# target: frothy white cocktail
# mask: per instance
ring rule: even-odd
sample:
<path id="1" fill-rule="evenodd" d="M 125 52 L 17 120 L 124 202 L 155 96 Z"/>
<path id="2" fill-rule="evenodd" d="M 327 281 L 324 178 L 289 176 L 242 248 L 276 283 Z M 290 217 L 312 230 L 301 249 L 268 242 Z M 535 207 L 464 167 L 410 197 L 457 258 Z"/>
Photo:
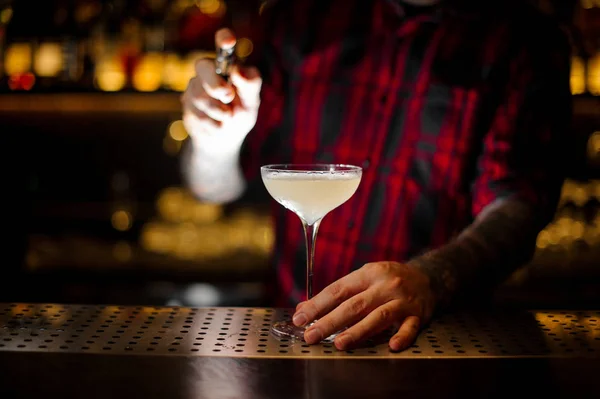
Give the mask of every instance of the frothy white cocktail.
<path id="1" fill-rule="evenodd" d="M 274 199 L 286 208 L 294 212 L 310 226 L 321 219 L 329 212 L 346 202 L 357 191 L 361 178 L 360 171 L 335 171 L 268 171 L 262 175 L 263 181 L 267 190 Z"/>

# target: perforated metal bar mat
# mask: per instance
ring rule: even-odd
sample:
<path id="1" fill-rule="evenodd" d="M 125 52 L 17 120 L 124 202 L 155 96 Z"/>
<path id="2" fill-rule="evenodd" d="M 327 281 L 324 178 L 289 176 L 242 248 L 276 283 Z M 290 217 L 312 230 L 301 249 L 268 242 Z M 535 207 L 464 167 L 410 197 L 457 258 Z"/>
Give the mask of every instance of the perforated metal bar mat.
<path id="1" fill-rule="evenodd" d="M 427 329 L 423 331 L 414 345 L 401 353 L 390 353 L 387 344 L 391 331 L 369 340 L 361 348 L 340 352 L 331 344 L 322 344 L 310 346 L 300 341 L 292 342 L 275 338 L 268 331 L 273 322 L 291 315 L 290 310 L 257 308 L 202 308 L 160 307 L 98 306 L 14 303 L 0 305 L 0 351 L 67 352 L 142 355 L 216 356 L 221 357 L 337 358 L 485 357 L 600 357 L 600 311 L 515 312 L 470 314 L 449 314 L 437 320 Z"/>

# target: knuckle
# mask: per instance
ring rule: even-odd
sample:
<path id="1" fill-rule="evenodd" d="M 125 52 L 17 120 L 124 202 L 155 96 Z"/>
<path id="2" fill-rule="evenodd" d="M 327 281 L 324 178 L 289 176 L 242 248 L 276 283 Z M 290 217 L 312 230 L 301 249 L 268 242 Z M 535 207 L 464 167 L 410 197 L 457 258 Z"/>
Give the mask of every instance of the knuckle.
<path id="1" fill-rule="evenodd" d="M 367 263 L 360 269 L 368 279 L 371 275 L 372 276 L 377 273 L 378 265 L 377 263 Z"/>
<path id="2" fill-rule="evenodd" d="M 207 94 L 203 91 L 199 91 L 197 90 L 194 92 L 190 93 L 195 105 L 204 107 L 208 105 L 208 98 Z"/>
<path id="3" fill-rule="evenodd" d="M 228 95 L 230 91 L 228 88 L 221 85 L 217 83 L 213 84 L 209 84 L 209 82 L 204 82 L 203 87 L 206 94 L 209 98 L 217 100 L 221 100 Z"/>
<path id="4" fill-rule="evenodd" d="M 342 284 L 338 283 L 335 283 L 330 286 L 330 292 L 332 297 L 336 300 L 343 300 L 346 294 L 347 290 Z"/>
<path id="5" fill-rule="evenodd" d="M 392 315 L 390 310 L 386 308 L 385 308 L 378 310 L 377 318 L 380 323 L 384 323 L 389 321 L 390 320 Z"/>
<path id="6" fill-rule="evenodd" d="M 352 299 L 349 304 L 349 309 L 352 314 L 356 314 L 358 315 L 362 314 L 365 310 L 367 306 L 366 300 L 364 298 L 358 297 L 353 299 Z"/>
<path id="7" fill-rule="evenodd" d="M 366 265 L 368 269 L 370 272 L 379 273 L 383 272 L 387 270 L 386 263 L 384 262 L 374 262 Z"/>
<path id="8" fill-rule="evenodd" d="M 376 262 L 372 262 L 370 263 L 366 263 L 363 267 L 363 269 L 369 270 L 374 268 L 374 266 L 375 268 L 377 264 Z"/>
<path id="9" fill-rule="evenodd" d="M 323 326 L 320 333 L 326 336 L 338 330 L 338 323 L 332 318 L 328 318 L 321 319 L 321 326 Z"/>
<path id="10" fill-rule="evenodd" d="M 389 279 L 389 285 L 392 290 L 397 290 L 401 288 L 404 282 L 404 280 L 402 277 L 398 276 L 394 276 Z"/>
<path id="11" fill-rule="evenodd" d="M 203 122 L 207 120 L 209 118 L 202 112 L 197 112 L 192 114 L 189 116 L 193 119 L 191 120 L 195 120 L 199 122 Z"/>
<path id="12" fill-rule="evenodd" d="M 388 262 L 379 262 L 378 265 L 379 265 L 379 269 L 382 273 L 387 274 L 391 272 L 393 268 L 392 263 Z"/>

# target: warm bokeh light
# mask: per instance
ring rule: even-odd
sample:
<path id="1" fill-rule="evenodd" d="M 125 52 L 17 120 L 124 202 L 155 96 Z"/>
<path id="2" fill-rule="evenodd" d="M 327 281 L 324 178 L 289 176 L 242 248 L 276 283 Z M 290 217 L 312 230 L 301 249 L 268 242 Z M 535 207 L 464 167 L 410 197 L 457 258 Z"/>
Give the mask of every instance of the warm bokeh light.
<path id="1" fill-rule="evenodd" d="M 220 1 L 218 0 L 197 0 L 197 3 L 196 1 L 198 7 L 202 12 L 207 14 L 211 14 L 215 12 L 219 9 L 220 5 Z"/>
<path id="2" fill-rule="evenodd" d="M 133 218 L 130 212 L 125 210 L 120 210 L 114 211 L 111 217 L 111 222 L 113 227 L 117 230 L 121 231 L 125 231 L 129 230 L 132 226 Z"/>
<path id="3" fill-rule="evenodd" d="M 203 223 L 203 224 L 216 222 L 222 216 L 223 208 L 218 205 L 199 202 L 186 190 L 176 187 L 171 187 L 162 191 L 159 196 L 157 201 L 157 205 L 160 216 L 167 221 L 175 223 L 188 222 Z"/>
<path id="4" fill-rule="evenodd" d="M 582 8 L 586 9 L 590 9 L 597 5 L 598 0 L 581 0 L 581 4 Z"/>
<path id="5" fill-rule="evenodd" d="M 165 153 L 171 156 L 177 156 L 179 153 L 182 147 L 182 143 L 183 142 L 174 140 L 167 132 L 163 140 L 163 149 Z"/>
<path id="6" fill-rule="evenodd" d="M 180 82 L 184 67 L 183 62 L 177 54 L 173 53 L 169 53 L 165 55 L 162 74 L 163 78 L 163 84 L 166 88 L 177 91 L 180 91 L 181 86 L 182 86 Z M 181 91 L 185 90 L 184 86 Z M 184 83 L 187 84 L 187 81 Z"/>
<path id="7" fill-rule="evenodd" d="M 171 187 L 163 190 L 159 195 L 157 201 L 157 208 L 161 217 L 168 221 L 173 221 L 177 222 L 182 220 L 182 218 L 178 216 L 185 200 L 186 200 L 184 192 L 181 188 Z"/>
<path id="8" fill-rule="evenodd" d="M 587 187 L 580 185 L 576 185 L 572 193 L 571 194 L 571 199 L 574 204 L 578 207 L 582 207 L 587 203 L 589 199 L 589 195 L 587 189 Z"/>
<path id="9" fill-rule="evenodd" d="M 8 75 L 19 75 L 30 71 L 32 63 L 32 48 L 30 44 L 26 43 L 15 43 L 8 46 L 4 55 L 5 73 Z"/>
<path id="10" fill-rule="evenodd" d="M 149 251 L 164 254 L 168 254 L 182 260 L 201 259 L 216 259 L 240 251 L 257 255 L 265 258 L 271 253 L 274 243 L 274 235 L 270 218 L 245 209 L 240 209 L 230 216 L 225 216 L 223 208 L 219 205 L 200 202 L 188 191 L 178 187 L 164 189 L 160 194 L 157 201 L 159 220 L 145 224 L 142 229 L 141 244 L 143 248 Z"/>
<path id="11" fill-rule="evenodd" d="M 97 64 L 95 72 L 95 83 L 101 91 L 113 92 L 121 90 L 126 85 L 126 75 L 123 66 L 119 61 L 117 57 L 112 57 L 108 56 L 102 58 Z"/>
<path id="12" fill-rule="evenodd" d="M 595 131 L 590 137 L 588 141 L 587 147 L 588 159 L 593 163 L 600 163 L 600 131 Z"/>
<path id="13" fill-rule="evenodd" d="M 177 141 L 183 141 L 188 137 L 188 133 L 184 126 L 183 122 L 180 120 L 178 120 L 171 123 L 168 129 L 170 137 L 174 140 Z"/>
<path id="14" fill-rule="evenodd" d="M 101 6 L 100 2 L 81 2 L 75 9 L 75 20 L 81 24 L 85 23 L 89 21 L 96 16 L 101 12 Z"/>
<path id="15" fill-rule="evenodd" d="M 269 1 L 265 0 L 260 4 L 259 11 L 259 15 L 262 15 L 264 12 L 266 8 L 269 5 Z"/>
<path id="16" fill-rule="evenodd" d="M 592 94 L 596 96 L 600 96 L 600 52 L 599 52 L 588 61 L 587 74 L 587 90 Z"/>
<path id="17" fill-rule="evenodd" d="M 158 90 L 162 83 L 163 78 L 164 60 L 162 54 L 158 53 L 149 53 L 144 55 L 135 69 L 133 76 L 133 86 L 136 90 L 144 92 L 150 92 Z"/>
<path id="18" fill-rule="evenodd" d="M 196 3 L 201 12 L 216 18 L 222 17 L 226 11 L 226 6 L 224 0 L 196 0 Z"/>
<path id="19" fill-rule="evenodd" d="M 547 230 L 544 230 L 539 233 L 536 243 L 537 248 L 541 249 L 545 249 L 548 246 L 549 242 L 549 238 L 548 236 L 549 234 Z"/>
<path id="20" fill-rule="evenodd" d="M 36 80 L 35 76 L 31 72 L 21 74 L 11 75 L 8 80 L 8 88 L 14 91 L 17 90 L 23 90 L 27 91 L 32 89 L 34 85 Z"/>
<path id="21" fill-rule="evenodd" d="M 600 201 L 600 180 L 594 180 L 583 182 L 567 179 L 562 188 L 560 203 L 555 220 L 544 229 L 540 233 L 537 238 L 537 248 L 541 250 L 549 249 L 576 250 L 573 245 L 579 242 L 592 246 L 600 244 L 600 212 L 596 212 L 595 216 L 590 220 L 590 215 L 586 215 L 584 208 L 589 202 L 595 199 Z M 569 207 L 568 204 L 574 204 L 576 208 Z"/>
<path id="22" fill-rule="evenodd" d="M 143 248 L 149 251 L 164 254 L 169 253 L 176 238 L 171 233 L 170 229 L 165 225 L 158 223 L 148 223 L 143 226 L 140 241 Z"/>
<path id="23" fill-rule="evenodd" d="M 241 38 L 237 40 L 236 49 L 235 48 L 236 53 L 236 56 L 242 59 L 243 59 L 249 56 L 252 52 L 254 47 L 252 42 L 250 39 L 246 38 Z"/>
<path id="24" fill-rule="evenodd" d="M 113 247 L 113 256 L 117 261 L 125 263 L 131 260 L 133 252 L 131 246 L 128 242 L 122 241 L 118 241 Z"/>
<path id="25" fill-rule="evenodd" d="M 155 222 L 146 224 L 142 229 L 141 244 L 144 249 L 153 252 L 172 255 L 180 259 L 194 259 L 219 258 L 237 251 L 244 251 L 254 253 L 266 257 L 270 254 L 274 241 L 273 231 L 267 221 L 257 219 L 250 226 L 241 226 L 232 221 L 223 220 L 210 224 L 197 224 L 189 222 L 175 224 L 163 222 Z"/>
<path id="26" fill-rule="evenodd" d="M 13 15 L 13 11 L 11 7 L 7 7 L 0 12 L 0 24 L 7 25 L 10 21 L 11 20 Z"/>
<path id="27" fill-rule="evenodd" d="M 176 156 L 181 150 L 182 143 L 188 136 L 187 129 L 186 131 L 182 121 L 178 120 L 171 123 L 167 129 L 167 133 L 163 141 L 163 149 L 168 155 Z"/>
<path id="28" fill-rule="evenodd" d="M 59 74 L 63 65 L 63 56 L 62 49 L 59 43 L 42 43 L 38 47 L 34 61 L 34 70 L 37 75 L 43 77 L 53 77 Z"/>
<path id="29" fill-rule="evenodd" d="M 182 92 L 186 89 L 189 82 L 196 74 L 195 69 L 195 64 L 198 59 L 205 58 L 215 58 L 215 52 L 193 52 L 181 59 L 177 54 L 167 54 L 163 62 L 162 83 L 165 87 L 173 91 Z"/>
<path id="30" fill-rule="evenodd" d="M 574 95 L 582 94 L 586 91 L 586 86 L 585 65 L 581 57 L 576 56 L 572 58 L 571 69 L 571 75 L 570 79 L 571 93 Z"/>

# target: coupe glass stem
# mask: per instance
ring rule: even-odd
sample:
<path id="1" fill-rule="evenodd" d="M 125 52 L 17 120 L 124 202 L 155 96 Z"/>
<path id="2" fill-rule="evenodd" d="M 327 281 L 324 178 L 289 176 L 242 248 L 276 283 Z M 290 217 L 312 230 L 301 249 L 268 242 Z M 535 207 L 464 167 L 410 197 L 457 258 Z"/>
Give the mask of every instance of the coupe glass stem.
<path id="1" fill-rule="evenodd" d="M 302 220 L 305 236 L 306 243 L 307 263 L 306 300 L 312 299 L 313 293 L 313 270 L 315 250 L 316 241 L 318 229 L 322 219 L 319 219 L 311 225 Z"/>

